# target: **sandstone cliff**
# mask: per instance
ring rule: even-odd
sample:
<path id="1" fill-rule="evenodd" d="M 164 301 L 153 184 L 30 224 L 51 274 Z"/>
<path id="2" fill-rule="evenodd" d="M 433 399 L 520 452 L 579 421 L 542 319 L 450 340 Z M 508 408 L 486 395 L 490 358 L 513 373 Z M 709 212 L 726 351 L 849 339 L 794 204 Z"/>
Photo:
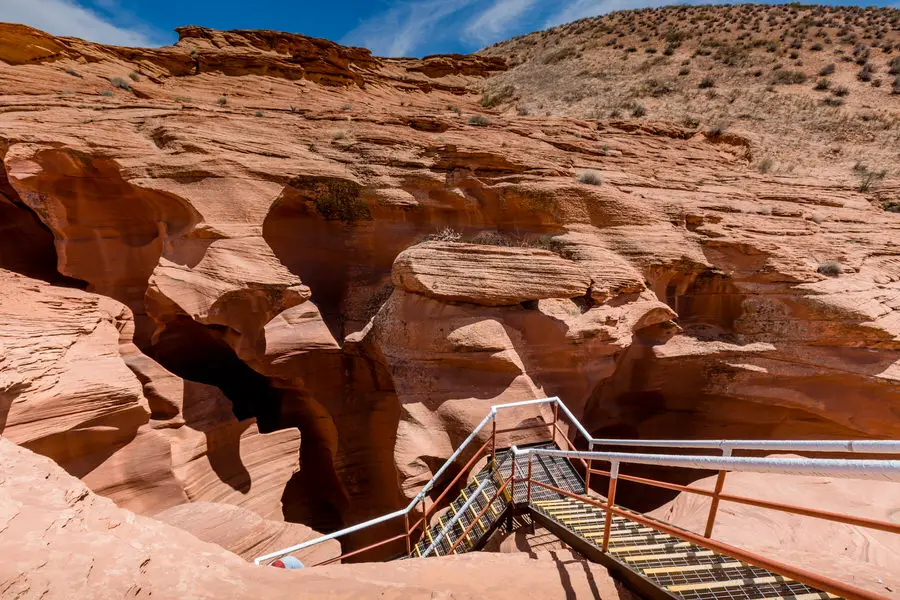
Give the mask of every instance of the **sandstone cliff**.
<path id="1" fill-rule="evenodd" d="M 0 35 L 0 133 L 2 238 L 0 429 L 5 437 L 52 458 L 118 505 L 150 516 L 194 500 L 234 505 L 265 518 L 327 530 L 395 509 L 413 495 L 494 403 L 558 394 L 597 434 L 664 437 L 888 437 L 898 435 L 900 354 L 898 215 L 881 207 L 898 193 L 896 179 L 885 178 L 875 194 L 827 171 L 813 178 L 754 170 L 753 145 L 739 133 L 706 132 L 665 122 L 500 114 L 484 110 L 474 89 L 507 67 L 501 58 L 448 56 L 393 61 L 321 40 L 269 32 L 219 32 L 187 27 L 176 46 L 152 50 L 113 48 L 2 24 Z M 511 425 L 537 417 L 524 411 L 509 417 Z M 246 542 L 222 542 L 244 553 Z"/>
<path id="2" fill-rule="evenodd" d="M 487 597 L 502 599 L 564 599 L 574 593 L 629 600 L 632 596 L 613 582 L 603 569 L 562 552 L 537 557 L 465 555 L 446 558 L 413 560 L 386 564 L 331 567 L 304 571 L 256 568 L 230 552 L 156 520 L 138 516 L 91 492 L 84 484 L 61 470 L 51 461 L 0 438 L 0 547 L 0 596 L 18 600 L 84 598 L 109 599 L 127 597 L 222 599 L 264 598 L 387 599 L 471 599 Z"/>

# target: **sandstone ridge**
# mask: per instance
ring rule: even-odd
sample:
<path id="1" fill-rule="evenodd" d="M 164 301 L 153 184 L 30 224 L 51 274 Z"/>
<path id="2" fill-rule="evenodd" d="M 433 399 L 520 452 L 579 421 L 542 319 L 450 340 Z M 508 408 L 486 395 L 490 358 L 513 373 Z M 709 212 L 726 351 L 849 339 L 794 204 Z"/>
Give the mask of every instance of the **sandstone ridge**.
<path id="1" fill-rule="evenodd" d="M 396 510 L 414 496 L 495 403 L 558 395 L 597 436 L 735 438 L 873 438 L 898 436 L 900 357 L 900 256 L 895 243 L 900 217 L 888 208 L 900 189 L 892 172 L 865 189 L 840 166 L 808 174 L 760 169 L 754 130 L 711 131 L 643 117 L 521 114 L 509 103 L 486 109 L 481 90 L 504 78 L 505 59 L 481 55 L 391 59 L 294 34 L 185 28 L 176 46 L 154 49 L 108 47 L 9 24 L 0 27 L 0 276 L 0 430 L 5 438 L 52 459 L 95 492 L 140 515 L 157 515 L 246 556 L 291 534 L 304 537 Z M 507 427 L 550 420 L 551 414 L 522 410 L 505 415 Z M 215 519 L 245 513 L 249 531 L 221 531 Z M 343 541 L 342 551 L 358 548 L 387 532 L 370 531 Z M 534 432 L 508 437 L 509 444 L 535 442 Z"/>

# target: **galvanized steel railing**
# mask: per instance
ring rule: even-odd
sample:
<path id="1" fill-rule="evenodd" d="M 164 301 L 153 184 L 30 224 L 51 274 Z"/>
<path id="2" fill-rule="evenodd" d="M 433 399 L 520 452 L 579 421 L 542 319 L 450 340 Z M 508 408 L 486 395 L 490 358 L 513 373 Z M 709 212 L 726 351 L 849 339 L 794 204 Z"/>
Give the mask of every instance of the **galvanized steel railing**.
<path id="1" fill-rule="evenodd" d="M 558 450 L 542 448 L 517 449 L 514 445 L 511 449 L 513 456 L 528 456 L 528 476 L 520 481 L 527 482 L 527 497 L 531 497 L 533 484 L 605 510 L 601 550 L 606 553 L 609 549 L 611 527 L 614 516 L 624 517 L 667 534 L 675 536 L 746 563 L 761 567 L 850 600 L 877 600 L 881 596 L 848 583 L 802 569 L 710 538 L 719 500 L 724 500 L 899 534 L 900 523 L 881 521 L 731 495 L 722 493 L 723 475 L 726 471 L 812 475 L 845 478 L 882 480 L 900 482 L 900 460 L 865 459 L 861 460 L 791 458 L 714 457 L 706 456 L 664 456 L 651 454 Z M 618 479 L 707 496 L 712 499 L 706 533 L 702 536 L 620 508 L 614 504 Z M 588 461 L 587 473 L 603 474 L 610 478 L 605 500 L 578 494 L 531 479 L 532 459 L 536 455 L 560 456 Z M 619 474 L 621 464 L 636 464 L 720 471 L 714 490 L 671 484 L 650 479 Z M 610 463 L 609 471 L 593 469 L 591 463 L 594 459 Z"/>
<path id="2" fill-rule="evenodd" d="M 726 471 L 744 471 L 768 473 L 783 473 L 900 481 L 900 460 L 872 459 L 762 458 L 730 456 L 737 450 L 885 454 L 900 454 L 900 440 L 837 440 L 815 441 L 780 440 L 618 440 L 593 438 L 560 399 L 555 397 L 492 406 L 490 411 L 405 508 L 294 546 L 258 557 L 254 562 L 260 565 L 324 542 L 400 518 L 404 519 L 404 533 L 329 560 L 325 564 L 360 554 L 405 538 L 408 552 L 414 535 L 420 525 L 425 531 L 430 523 L 429 519 L 445 495 L 490 447 L 492 462 L 496 453 L 497 436 L 504 433 L 547 427 L 551 428 L 554 443 L 560 435 L 570 449 L 564 450 L 511 448 L 514 454 L 541 454 L 562 456 L 580 460 L 586 470 L 585 495 L 589 491 L 591 473 L 611 477 L 607 498 L 608 515 L 621 510 L 614 506 L 616 481 L 622 479 L 677 491 L 705 495 L 712 499 L 704 538 L 709 544 L 719 502 L 724 500 L 886 531 L 900 534 L 900 525 L 886 522 L 726 494 L 722 492 Z M 620 464 L 640 464 L 719 471 L 714 491 L 619 474 Z M 536 425 L 497 430 L 497 415 L 501 411 L 520 406 L 553 405 L 553 421 Z M 426 507 L 424 499 L 444 474 L 485 428 L 491 422 L 492 433 L 431 507 Z M 676 449 L 705 449 L 722 451 L 723 456 L 669 455 L 592 451 L 595 445 L 610 446 L 631 446 Z M 579 451 L 559 425 L 560 411 L 587 443 L 589 451 Z M 452 518 L 436 539 L 422 555 L 427 555 L 456 522 Z M 423 516 L 412 525 L 408 517 L 421 501 Z M 514 470 L 505 485 L 519 481 L 529 481 L 529 499 L 532 482 L 529 469 L 528 477 L 516 480 Z M 593 460 L 610 462 L 610 471 L 593 469 Z"/>
<path id="3" fill-rule="evenodd" d="M 329 540 L 336 539 L 396 519 L 405 518 L 406 533 L 389 539 L 326 562 L 331 562 L 382 546 L 406 537 L 408 549 L 411 535 L 420 523 L 427 529 L 428 510 L 423 510 L 424 517 L 414 525 L 410 526 L 409 515 L 421 501 L 424 506 L 424 499 L 448 469 L 489 423 L 493 424 L 490 440 L 492 459 L 496 449 L 496 437 L 499 433 L 541 427 L 555 426 L 558 413 L 554 410 L 554 421 L 536 426 L 497 431 L 496 426 L 496 418 L 499 411 L 526 406 L 550 404 L 560 408 L 573 422 L 577 422 L 567 407 L 556 397 L 551 397 L 492 406 L 489 413 L 451 455 L 405 508 L 311 540 L 258 557 L 254 561 L 256 565 L 266 564 L 288 554 L 294 553 Z M 487 446 L 486 442 L 449 486 L 448 490 L 471 467 Z M 437 506 L 443 495 L 432 506 Z M 578 427 L 586 433 L 579 423 Z"/>

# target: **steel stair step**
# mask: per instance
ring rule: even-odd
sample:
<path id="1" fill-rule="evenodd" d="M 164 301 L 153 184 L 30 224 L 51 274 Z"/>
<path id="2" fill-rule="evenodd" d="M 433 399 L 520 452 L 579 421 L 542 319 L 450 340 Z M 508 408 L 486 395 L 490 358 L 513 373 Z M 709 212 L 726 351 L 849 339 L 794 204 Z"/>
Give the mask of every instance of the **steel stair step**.
<path id="1" fill-rule="evenodd" d="M 677 573 L 691 572 L 731 568 L 740 568 L 746 565 L 738 561 L 733 561 L 729 562 L 713 563 L 694 565 L 683 565 L 675 566 L 655 567 L 643 569 L 643 573 L 647 575 L 651 575 Z"/>
<path id="2" fill-rule="evenodd" d="M 733 587 L 742 587 L 750 585 L 755 585 L 771 583 L 779 583 L 790 582 L 790 579 L 776 575 L 770 575 L 768 576 L 751 578 L 749 579 L 735 579 L 724 581 L 717 581 L 701 582 L 666 586 L 666 589 L 673 592 L 677 592 L 695 590 L 704 590 L 719 589 Z"/>
<path id="3" fill-rule="evenodd" d="M 651 550 L 664 550 L 682 548 L 687 548 L 693 545 L 688 542 L 675 542 L 673 543 L 664 543 L 644 545 L 639 545 L 625 546 L 620 548 L 610 549 L 610 553 L 620 554 L 630 552 L 645 552 Z"/>

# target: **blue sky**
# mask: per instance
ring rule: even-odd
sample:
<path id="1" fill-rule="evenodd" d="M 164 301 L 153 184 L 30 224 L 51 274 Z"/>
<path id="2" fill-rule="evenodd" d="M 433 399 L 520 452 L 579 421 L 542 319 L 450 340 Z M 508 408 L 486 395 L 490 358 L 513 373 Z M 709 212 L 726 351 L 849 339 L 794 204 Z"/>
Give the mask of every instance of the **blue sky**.
<path id="1" fill-rule="evenodd" d="M 383 56 L 419 56 L 432 53 L 469 52 L 509 37 L 586 17 L 618 10 L 668 4 L 673 1 L 649 0 L 339 0 L 335 1 L 309 0 L 278 1 L 274 0 L 61 0 L 0 0 L 0 21 L 25 23 L 58 35 L 70 35 L 110 44 L 141 46 L 165 45 L 177 41 L 174 27 L 191 24 L 221 29 L 274 29 L 327 38 L 346 44 L 364 46 Z M 874 4 L 899 6 L 896 0 L 886 0 Z M 711 3 L 707 0 L 697 0 L 690 3 Z"/>

